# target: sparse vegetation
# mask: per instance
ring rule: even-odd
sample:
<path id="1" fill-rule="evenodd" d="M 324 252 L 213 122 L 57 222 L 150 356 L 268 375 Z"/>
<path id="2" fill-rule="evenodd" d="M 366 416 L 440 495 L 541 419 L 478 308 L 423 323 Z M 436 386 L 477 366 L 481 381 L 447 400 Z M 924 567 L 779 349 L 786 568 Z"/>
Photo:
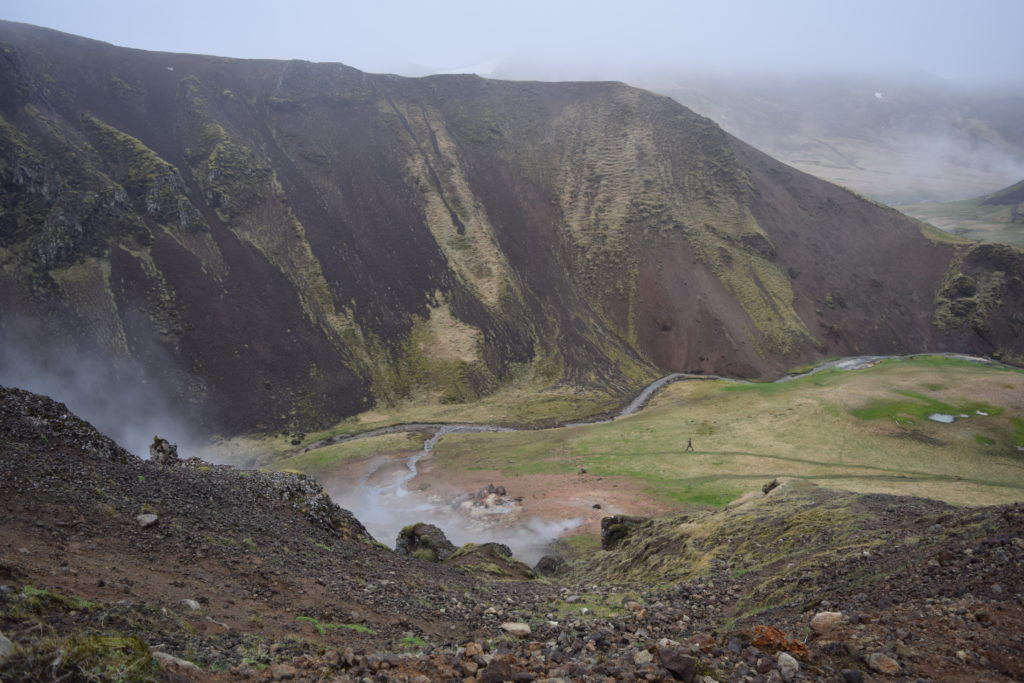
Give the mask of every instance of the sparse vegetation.
<path id="1" fill-rule="evenodd" d="M 373 634 L 374 630 L 362 624 L 346 623 L 332 623 L 322 622 L 314 617 L 304 616 L 300 616 L 295 619 L 301 622 L 309 623 L 321 636 L 339 629 L 348 629 L 360 633 Z"/>

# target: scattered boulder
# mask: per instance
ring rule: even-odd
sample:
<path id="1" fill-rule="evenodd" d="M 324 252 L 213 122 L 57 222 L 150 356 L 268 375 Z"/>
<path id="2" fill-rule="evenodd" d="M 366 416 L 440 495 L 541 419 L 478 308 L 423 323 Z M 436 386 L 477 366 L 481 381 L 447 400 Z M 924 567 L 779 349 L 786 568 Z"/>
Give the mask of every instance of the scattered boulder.
<path id="1" fill-rule="evenodd" d="M 511 635 L 524 638 L 530 635 L 532 631 L 528 624 L 520 622 L 508 622 L 501 624 L 500 628 Z"/>
<path id="2" fill-rule="evenodd" d="M 533 570 L 537 575 L 553 577 L 560 575 L 565 571 L 566 565 L 565 561 L 559 557 L 549 555 L 545 555 L 538 561 Z"/>
<path id="3" fill-rule="evenodd" d="M 500 578 L 531 579 L 535 578 L 534 572 L 524 563 L 513 558 L 511 549 L 506 545 L 492 542 L 481 544 L 468 543 L 454 551 L 444 562 Z"/>
<path id="4" fill-rule="evenodd" d="M 200 667 L 191 662 L 163 652 L 153 651 L 152 656 L 158 667 L 165 672 L 171 674 L 198 674 L 202 671 Z"/>
<path id="5" fill-rule="evenodd" d="M 396 552 L 434 562 L 440 562 L 446 560 L 456 552 L 456 546 L 449 541 L 442 530 L 435 525 L 423 523 L 417 523 L 404 527 L 400 532 L 396 541 Z"/>
<path id="6" fill-rule="evenodd" d="M 195 600 L 189 599 L 182 599 L 181 603 L 184 607 L 190 610 L 197 610 L 201 609 L 200 603 Z"/>
<path id="7" fill-rule="evenodd" d="M 777 479 L 773 479 L 772 481 L 765 484 L 762 488 L 763 493 L 766 495 L 771 491 L 778 487 L 780 484 Z"/>
<path id="8" fill-rule="evenodd" d="M 669 671 L 675 679 L 689 683 L 693 681 L 696 675 L 697 665 L 696 659 L 683 653 L 679 648 L 667 647 L 669 648 L 659 648 L 658 653 L 658 660 L 662 667 Z"/>
<path id="9" fill-rule="evenodd" d="M 180 461 L 177 450 L 177 445 L 169 442 L 169 441 L 158 436 L 154 436 L 153 441 L 149 447 L 149 451 L 152 461 L 161 465 L 174 465 Z"/>
<path id="10" fill-rule="evenodd" d="M 845 621 L 844 615 L 840 612 L 832 612 L 824 611 L 816 614 L 811 620 L 810 625 L 813 631 L 819 636 L 827 634 Z"/>
<path id="11" fill-rule="evenodd" d="M 512 680 L 514 675 L 512 665 L 513 658 L 508 655 L 500 655 L 492 658 L 488 664 L 483 670 L 479 672 L 479 680 L 483 683 L 502 683 L 506 681 Z"/>
<path id="12" fill-rule="evenodd" d="M 867 661 L 868 666 L 873 670 L 879 673 L 893 675 L 899 673 L 901 668 L 897 661 L 881 652 L 874 652 L 868 656 Z"/>
<path id="13" fill-rule="evenodd" d="M 646 518 L 626 515 L 614 515 L 616 516 L 606 517 L 601 520 L 601 543 L 602 549 L 607 550 L 613 549 L 618 545 L 636 529 L 648 521 Z"/>
<path id="14" fill-rule="evenodd" d="M 157 523 L 159 519 L 158 515 L 150 513 L 136 515 L 135 519 L 141 528 L 148 528 L 153 526 Z"/>

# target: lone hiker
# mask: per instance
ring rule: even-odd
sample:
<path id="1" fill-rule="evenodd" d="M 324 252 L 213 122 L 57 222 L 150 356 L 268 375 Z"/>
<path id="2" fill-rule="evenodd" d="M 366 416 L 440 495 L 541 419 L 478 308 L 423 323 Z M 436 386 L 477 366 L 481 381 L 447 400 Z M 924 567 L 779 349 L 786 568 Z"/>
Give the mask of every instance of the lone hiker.
<path id="1" fill-rule="evenodd" d="M 692 442 L 692 438 L 688 438 L 688 442 L 685 451 L 694 451 L 693 445 Z"/>

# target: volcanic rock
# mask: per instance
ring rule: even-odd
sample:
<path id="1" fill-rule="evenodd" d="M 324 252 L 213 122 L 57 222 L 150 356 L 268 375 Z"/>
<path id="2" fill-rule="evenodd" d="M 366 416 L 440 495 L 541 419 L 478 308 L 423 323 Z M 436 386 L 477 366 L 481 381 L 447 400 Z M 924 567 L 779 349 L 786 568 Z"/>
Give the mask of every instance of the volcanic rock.
<path id="1" fill-rule="evenodd" d="M 688 683 L 692 681 L 696 674 L 697 660 L 690 656 L 685 654 L 680 649 L 671 647 L 667 648 L 658 648 L 658 660 L 661 665 L 670 672 L 675 679 Z"/>
<path id="2" fill-rule="evenodd" d="M 867 663 L 870 668 L 876 672 L 893 675 L 899 672 L 901 668 L 898 662 L 884 653 L 874 652 L 867 657 Z"/>
<path id="3" fill-rule="evenodd" d="M 811 620 L 810 625 L 816 634 L 823 635 L 831 631 L 843 622 L 845 616 L 840 612 L 818 612 Z"/>
<path id="4" fill-rule="evenodd" d="M 396 552 L 434 562 L 438 562 L 448 559 L 456 550 L 456 546 L 449 541 L 442 530 L 435 525 L 423 523 L 417 523 L 404 527 L 400 532 L 396 541 Z"/>
<path id="5" fill-rule="evenodd" d="M 545 555 L 539 559 L 533 570 L 537 575 L 554 577 L 559 575 L 565 571 L 566 565 L 565 560 L 559 557 L 549 555 Z"/>
<path id="6" fill-rule="evenodd" d="M 136 521 L 141 528 L 148 528 L 156 524 L 159 519 L 158 515 L 151 513 L 147 513 L 143 514 L 136 515 Z"/>
<path id="7" fill-rule="evenodd" d="M 612 549 L 628 536 L 631 532 L 648 521 L 646 518 L 624 515 L 617 515 L 601 519 L 601 546 L 603 550 L 608 550 Z"/>
<path id="8" fill-rule="evenodd" d="M 790 653 L 782 652 L 778 654 L 777 660 L 780 673 L 784 681 L 792 681 L 798 672 L 800 667 L 799 663 Z"/>
<path id="9" fill-rule="evenodd" d="M 173 465 L 179 463 L 179 458 L 177 450 L 177 445 L 169 442 L 169 441 L 158 436 L 154 436 L 153 441 L 149 447 L 149 451 L 152 461 L 161 465 Z"/>
<path id="10" fill-rule="evenodd" d="M 490 542 L 482 544 L 468 543 L 459 548 L 445 560 L 446 564 L 458 566 L 494 577 L 502 577 L 524 579 L 534 579 L 534 574 L 529 566 L 514 558 L 511 549 L 503 544 Z"/>
<path id="11" fill-rule="evenodd" d="M 501 624 L 501 629 L 507 633 L 518 637 L 525 638 L 531 634 L 531 629 L 528 624 L 519 622 L 508 622 Z"/>

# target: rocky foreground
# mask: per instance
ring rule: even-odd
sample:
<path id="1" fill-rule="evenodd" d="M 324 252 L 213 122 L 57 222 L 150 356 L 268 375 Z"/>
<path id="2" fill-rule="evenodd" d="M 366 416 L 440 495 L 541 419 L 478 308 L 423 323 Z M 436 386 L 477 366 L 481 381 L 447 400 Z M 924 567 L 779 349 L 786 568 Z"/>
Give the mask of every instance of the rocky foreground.
<path id="1" fill-rule="evenodd" d="M 128 453 L 52 400 L 16 389 L 0 391 L 0 680 L 534 681 L 776 681 L 833 680 L 1014 681 L 1024 677 L 1024 505 L 962 509 L 921 499 L 839 493 L 791 481 L 722 509 L 663 520 L 606 519 L 602 549 L 579 557 L 548 558 L 531 572 L 495 546 L 453 548 L 426 527 L 409 527 L 396 553 L 373 540 L 354 516 L 332 504 L 314 479 L 298 475 L 244 471 L 166 455 L 146 462 Z"/>

